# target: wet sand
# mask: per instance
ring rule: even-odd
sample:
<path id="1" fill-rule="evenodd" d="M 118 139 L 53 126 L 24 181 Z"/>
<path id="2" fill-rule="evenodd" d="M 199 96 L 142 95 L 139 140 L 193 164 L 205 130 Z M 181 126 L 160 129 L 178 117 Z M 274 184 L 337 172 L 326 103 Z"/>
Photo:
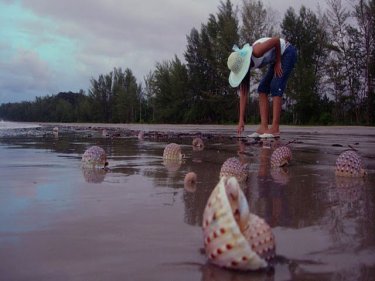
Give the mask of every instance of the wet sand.
<path id="1" fill-rule="evenodd" d="M 375 273 L 375 129 L 370 127 L 282 127 L 281 143 L 292 141 L 293 160 L 286 173 L 274 173 L 269 166 L 269 158 L 272 150 L 267 147 L 275 143 L 261 143 L 235 137 L 235 126 L 218 126 L 71 124 L 43 124 L 43 129 L 27 130 L 0 138 L 0 218 L 0 280 L 280 280 L 373 280 Z M 277 254 L 282 257 L 271 272 L 241 273 L 221 269 L 209 264 L 201 250 L 203 246 L 201 224 L 203 211 L 210 193 L 218 181 L 220 168 L 225 159 L 239 156 L 249 164 L 249 179 L 243 186 L 252 212 L 264 218 L 271 226 L 276 238 Z M 349 145 L 357 149 L 369 170 L 366 180 L 341 180 L 333 175 L 333 166 L 337 157 Z M 80 160 L 84 151 L 91 145 L 99 145 L 107 151 L 110 171 L 95 172 L 81 169 Z M 163 148 L 170 142 L 180 143 L 186 158 L 182 164 L 173 165 L 162 161 Z M 183 181 L 186 173 L 194 170 L 198 177 L 196 190 L 185 189 Z M 194 135 L 201 135 L 206 143 L 202 151 L 193 150 L 191 142 Z M 53 136 L 52 129 L 55 125 L 59 125 L 59 137 Z M 143 141 L 136 137 L 139 129 L 146 133 Z M 255 126 L 247 126 L 247 132 L 251 133 Z M 107 133 L 103 136 L 102 131 L 105 127 Z"/>

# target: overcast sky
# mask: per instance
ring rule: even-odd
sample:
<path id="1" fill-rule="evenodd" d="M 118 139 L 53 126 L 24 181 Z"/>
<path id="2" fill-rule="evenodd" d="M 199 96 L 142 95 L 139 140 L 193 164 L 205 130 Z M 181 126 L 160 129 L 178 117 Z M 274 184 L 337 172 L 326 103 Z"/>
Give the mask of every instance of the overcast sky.
<path id="1" fill-rule="evenodd" d="M 207 23 L 208 15 L 217 13 L 220 0 L 146 0 L 142 1 L 128 0 L 0 0 L 0 103 L 28 100 L 33 101 L 36 96 L 52 95 L 62 91 L 71 91 L 78 92 L 81 88 L 86 92 L 90 85 L 90 78 L 97 78 L 99 74 L 107 74 L 115 67 L 130 68 L 138 81 L 143 83 L 143 78 L 154 68 L 156 63 L 173 59 L 175 53 L 181 60 L 186 47 L 186 37 L 194 26 L 199 30 L 201 23 Z M 325 0 L 263 0 L 264 6 L 270 6 L 279 13 L 280 19 L 290 5 L 298 11 L 302 4 L 316 11 L 319 2 L 324 7 Z M 231 0 L 234 5 L 240 4 L 243 0 Z"/>

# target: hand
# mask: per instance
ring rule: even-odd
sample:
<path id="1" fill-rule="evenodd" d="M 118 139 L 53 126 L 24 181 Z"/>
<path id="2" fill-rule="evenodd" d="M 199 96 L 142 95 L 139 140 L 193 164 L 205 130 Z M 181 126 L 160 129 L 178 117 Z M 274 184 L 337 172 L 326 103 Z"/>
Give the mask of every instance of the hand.
<path id="1" fill-rule="evenodd" d="M 274 68 L 275 75 L 278 77 L 281 77 L 283 73 L 281 62 L 276 62 Z"/>
<path id="2" fill-rule="evenodd" d="M 237 132 L 239 136 L 241 135 L 244 130 L 244 122 L 243 121 L 239 121 L 238 127 L 237 128 Z"/>

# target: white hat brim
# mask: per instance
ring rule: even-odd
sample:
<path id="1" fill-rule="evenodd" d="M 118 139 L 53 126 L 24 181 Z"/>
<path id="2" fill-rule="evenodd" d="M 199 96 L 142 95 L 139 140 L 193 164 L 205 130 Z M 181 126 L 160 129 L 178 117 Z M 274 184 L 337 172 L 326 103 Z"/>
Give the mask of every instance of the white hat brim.
<path id="1" fill-rule="evenodd" d="M 250 60 L 252 53 L 253 49 L 249 44 L 245 44 L 241 50 L 245 50 L 247 51 L 246 54 L 241 70 L 237 73 L 235 73 L 231 71 L 229 77 L 229 84 L 233 87 L 238 87 L 246 75 L 249 69 L 251 60 Z"/>

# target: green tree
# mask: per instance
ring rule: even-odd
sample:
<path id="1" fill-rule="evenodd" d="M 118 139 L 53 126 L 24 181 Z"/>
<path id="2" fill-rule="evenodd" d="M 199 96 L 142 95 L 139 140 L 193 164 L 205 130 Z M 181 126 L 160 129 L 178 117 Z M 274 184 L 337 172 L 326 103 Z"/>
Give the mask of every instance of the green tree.
<path id="1" fill-rule="evenodd" d="M 105 75 L 100 74 L 98 80 L 92 79 L 90 80 L 91 86 L 89 90 L 89 97 L 91 102 L 92 114 L 92 121 L 99 122 L 111 122 L 112 118 L 113 92 L 112 94 L 112 73 Z"/>
<path id="2" fill-rule="evenodd" d="M 324 45 L 325 33 L 316 15 L 310 10 L 302 6 L 297 16 L 293 8 L 289 8 L 286 13 L 281 26 L 284 37 L 298 49 L 298 57 L 294 72 L 289 80 L 286 94 L 290 108 L 286 108 L 292 112 L 292 120 L 294 124 L 303 124 L 316 122 L 320 115 L 319 108 L 320 97 L 318 92 L 320 80 L 319 62 L 323 60 L 325 56 L 324 48 L 318 47 Z"/>
<path id="3" fill-rule="evenodd" d="M 260 38 L 274 36 L 277 32 L 277 25 L 274 18 L 271 10 L 265 8 L 263 2 L 259 0 L 243 0 L 241 13 L 242 25 L 240 29 L 240 34 L 242 43 L 249 43 L 251 44 Z"/>
<path id="4" fill-rule="evenodd" d="M 155 98 L 154 102 L 155 108 L 155 121 L 167 123 L 180 123 L 184 121 L 186 110 L 187 112 L 187 101 L 188 79 L 186 66 L 182 64 L 180 60 L 175 56 L 174 60 L 168 62 L 166 61 L 162 63 L 157 63 L 155 73 L 154 71 L 152 85 L 155 92 Z"/>
<path id="5" fill-rule="evenodd" d="M 375 0 L 366 1 L 368 0 L 358 0 L 355 6 L 354 17 L 356 18 L 358 25 L 358 32 L 359 36 L 356 38 L 360 44 L 359 48 L 357 51 L 363 62 L 363 80 L 364 96 L 368 99 L 363 102 L 365 105 L 365 110 L 362 112 L 366 112 L 365 120 L 368 125 L 375 123 Z"/>
<path id="6" fill-rule="evenodd" d="M 188 39 L 187 49 L 185 53 L 185 59 L 187 63 L 188 74 L 191 87 L 188 95 L 190 107 L 186 120 L 198 122 L 224 122 L 233 119 L 233 106 L 236 102 L 236 96 L 232 94 L 234 91 L 229 89 L 227 80 L 228 74 L 227 63 L 227 58 L 234 43 L 238 43 L 239 39 L 238 30 L 238 20 L 232 4 L 229 0 L 225 2 L 220 2 L 219 10 L 216 15 L 210 14 L 207 24 L 202 24 L 200 32 L 195 29 L 192 30 Z"/>

